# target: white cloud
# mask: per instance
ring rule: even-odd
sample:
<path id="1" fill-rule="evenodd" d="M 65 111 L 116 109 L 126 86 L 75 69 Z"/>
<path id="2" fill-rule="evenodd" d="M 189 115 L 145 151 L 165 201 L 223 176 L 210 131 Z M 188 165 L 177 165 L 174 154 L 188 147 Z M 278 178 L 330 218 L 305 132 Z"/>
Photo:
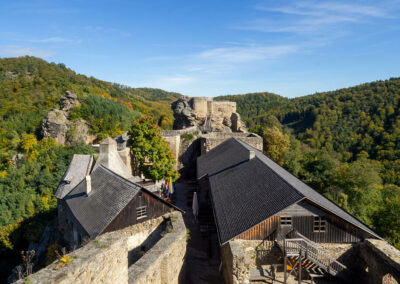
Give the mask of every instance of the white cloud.
<path id="1" fill-rule="evenodd" d="M 252 30 L 264 32 L 307 34 L 321 32 L 331 31 L 343 24 L 365 23 L 369 23 L 378 18 L 391 18 L 390 11 L 383 5 L 370 5 L 341 3 L 329 1 L 328 2 L 316 1 L 292 1 L 287 4 L 279 6 L 275 6 L 259 5 L 255 7 L 257 10 L 277 13 L 279 17 L 274 17 L 270 14 L 260 18 L 255 19 L 240 27 L 238 29 Z"/>
<path id="2" fill-rule="evenodd" d="M 202 59 L 213 62 L 234 63 L 244 63 L 261 60 L 265 60 L 274 59 L 287 54 L 293 53 L 298 51 L 298 46 L 292 45 L 278 45 L 276 46 L 253 46 L 231 47 L 227 47 L 211 49 L 202 52 L 195 57 Z"/>
<path id="3" fill-rule="evenodd" d="M 41 57 L 42 58 L 46 58 L 51 56 L 54 55 L 54 52 L 47 50 L 37 49 L 32 47 L 18 46 L 9 45 L 7 46 L 0 46 L 0 56 L 5 57 L 10 57 L 25 56 L 25 55 Z"/>

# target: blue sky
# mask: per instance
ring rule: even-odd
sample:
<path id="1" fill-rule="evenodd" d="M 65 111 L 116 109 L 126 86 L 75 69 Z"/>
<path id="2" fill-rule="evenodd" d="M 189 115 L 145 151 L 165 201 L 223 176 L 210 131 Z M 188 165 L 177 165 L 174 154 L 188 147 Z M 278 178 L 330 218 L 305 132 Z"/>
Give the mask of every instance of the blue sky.
<path id="1" fill-rule="evenodd" d="M 31 55 L 41 57 L 48 61 L 61 62 L 79 73 L 134 87 L 151 87 L 180 92 L 192 96 L 210 96 L 267 91 L 290 97 L 300 96 L 355 85 L 360 83 L 400 76 L 400 0 L 364 1 L 238 1 L 232 0 L 170 1 L 100 1 L 71 0 L 67 1 L 48 0 L 12 1 L 0 0 L 0 57 Z"/>

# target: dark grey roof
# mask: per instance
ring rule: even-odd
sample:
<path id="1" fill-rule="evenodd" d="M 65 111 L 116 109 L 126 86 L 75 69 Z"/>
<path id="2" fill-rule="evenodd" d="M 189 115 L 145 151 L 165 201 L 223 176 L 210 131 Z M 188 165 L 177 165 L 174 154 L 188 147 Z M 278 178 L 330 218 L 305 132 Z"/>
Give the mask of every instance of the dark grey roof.
<path id="1" fill-rule="evenodd" d="M 224 243 L 234 237 L 256 225 L 303 198 L 301 194 L 295 191 L 277 175 L 257 158 L 254 158 L 246 162 L 222 172 L 209 178 L 211 189 L 215 218 L 217 224 L 220 242 Z"/>
<path id="2" fill-rule="evenodd" d="M 61 199 L 66 195 L 80 182 L 85 178 L 85 176 L 89 174 L 92 168 L 93 164 L 93 155 L 86 155 L 74 154 L 73 158 L 62 179 L 57 189 L 54 194 L 56 198 Z"/>
<path id="3" fill-rule="evenodd" d="M 236 140 L 232 138 L 220 144 L 208 152 L 208 153 L 197 158 L 197 178 L 199 179 L 207 175 L 211 175 L 216 173 L 227 168 L 237 165 L 237 164 L 246 160 L 249 158 L 249 152 L 246 148 L 238 147 Z"/>
<path id="4" fill-rule="evenodd" d="M 89 235 L 90 237 L 94 237 L 100 234 L 125 207 L 140 190 L 142 188 L 101 165 L 90 174 L 91 180 L 91 191 L 88 196 L 86 193 L 86 179 L 82 180 L 64 199 L 72 213 Z"/>
<path id="5" fill-rule="evenodd" d="M 198 159 L 198 167 L 204 170 L 198 177 L 208 175 L 210 183 L 213 204 L 220 242 L 226 242 L 294 203 L 307 199 L 319 206 L 374 236 L 380 238 L 377 234 L 357 219 L 314 190 L 274 162 L 258 150 L 235 138 L 231 138 Z M 255 155 L 254 159 L 249 159 L 250 151 L 254 151 Z M 218 168 L 213 165 L 207 166 L 211 162 L 218 162 Z M 215 155 L 219 159 L 215 161 L 209 155 Z M 233 158 L 232 153 L 241 153 Z M 223 161 L 227 162 L 224 170 Z M 227 145 L 232 148 L 227 151 Z M 244 149 L 248 154 L 243 154 Z"/>

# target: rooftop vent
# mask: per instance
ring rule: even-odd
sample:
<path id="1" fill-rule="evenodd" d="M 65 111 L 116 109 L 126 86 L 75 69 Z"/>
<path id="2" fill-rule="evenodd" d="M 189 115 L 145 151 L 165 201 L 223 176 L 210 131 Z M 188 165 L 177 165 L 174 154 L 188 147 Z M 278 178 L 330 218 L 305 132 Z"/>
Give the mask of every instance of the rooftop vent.
<path id="1" fill-rule="evenodd" d="M 253 159 L 255 156 L 255 151 L 251 150 L 249 152 L 249 160 Z"/>
<path id="2" fill-rule="evenodd" d="M 89 195 L 91 191 L 91 178 L 88 174 L 86 177 L 86 194 Z"/>

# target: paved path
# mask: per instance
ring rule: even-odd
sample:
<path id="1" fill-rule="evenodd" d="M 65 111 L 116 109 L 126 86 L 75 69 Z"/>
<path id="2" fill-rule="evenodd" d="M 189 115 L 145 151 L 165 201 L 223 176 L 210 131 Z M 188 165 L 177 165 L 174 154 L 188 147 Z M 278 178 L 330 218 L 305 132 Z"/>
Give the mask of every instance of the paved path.
<path id="1" fill-rule="evenodd" d="M 175 184 L 176 198 L 176 205 L 187 212 L 183 215 L 186 227 L 190 230 L 190 239 L 187 246 L 187 252 L 185 257 L 186 269 L 183 283 L 193 284 L 204 283 L 223 283 L 223 279 L 221 275 L 218 271 L 220 263 L 219 256 L 219 248 L 216 233 L 205 234 L 200 231 L 200 225 L 195 221 L 193 213 L 192 214 L 191 203 L 193 193 L 196 189 L 196 184 L 185 181 Z"/>

